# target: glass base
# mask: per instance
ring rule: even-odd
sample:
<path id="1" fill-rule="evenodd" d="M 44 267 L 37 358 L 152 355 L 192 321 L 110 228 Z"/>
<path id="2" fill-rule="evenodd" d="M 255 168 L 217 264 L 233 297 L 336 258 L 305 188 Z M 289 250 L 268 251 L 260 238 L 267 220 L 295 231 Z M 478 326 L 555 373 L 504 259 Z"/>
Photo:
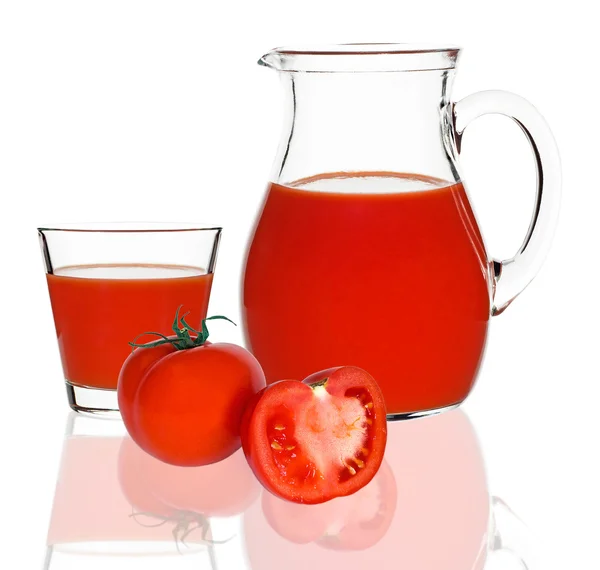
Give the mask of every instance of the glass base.
<path id="1" fill-rule="evenodd" d="M 458 407 L 462 403 L 460 402 L 449 406 L 438 408 L 420 411 L 387 414 L 387 421 L 405 420 L 436 415 L 444 412 L 452 410 Z"/>
<path id="2" fill-rule="evenodd" d="M 144 570 L 149 567 L 156 568 L 157 559 L 164 559 L 165 568 L 172 570 L 211 567 L 210 563 L 212 548 L 202 543 L 195 543 L 190 540 L 181 545 L 175 541 L 155 540 L 149 538 L 145 540 L 91 540 L 87 542 L 77 542 L 61 544 L 47 547 L 43 570 L 64 570 L 76 568 L 96 568 L 107 567 L 126 568 L 130 570 Z"/>
<path id="3" fill-rule="evenodd" d="M 66 381 L 66 385 L 67 395 L 70 407 L 76 412 L 97 417 L 120 419 L 121 417 L 118 407 L 117 390 L 95 388 L 78 386 Z"/>

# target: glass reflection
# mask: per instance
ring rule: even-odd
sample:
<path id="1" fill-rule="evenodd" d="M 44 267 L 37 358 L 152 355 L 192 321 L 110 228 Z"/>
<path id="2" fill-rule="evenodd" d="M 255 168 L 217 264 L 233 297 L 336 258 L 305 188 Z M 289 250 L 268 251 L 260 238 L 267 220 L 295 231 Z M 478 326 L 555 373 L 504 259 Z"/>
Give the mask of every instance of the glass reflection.
<path id="1" fill-rule="evenodd" d="M 120 420 L 89 418 L 73 413 L 69 415 L 47 539 L 47 552 L 44 569 L 59 570 L 107 568 L 142 569 L 167 568 L 175 570 L 214 568 L 214 545 L 234 538 L 231 528 L 221 530 L 226 538 L 216 537 L 210 521 L 214 517 L 228 517 L 244 510 L 258 495 L 260 490 L 241 452 L 214 466 L 188 469 L 172 467 L 156 460 L 142 451 L 132 442 Z"/>
<path id="2" fill-rule="evenodd" d="M 141 569 L 281 570 L 364 569 L 474 570 L 524 567 L 521 558 L 524 532 L 508 508 L 499 500 L 490 498 L 481 450 L 472 426 L 461 409 L 430 417 L 388 424 L 389 434 L 384 463 L 372 482 L 354 495 L 311 506 L 288 503 L 261 489 L 249 468 L 241 450 L 221 463 L 199 468 L 183 468 L 167 465 L 142 452 L 126 434 L 122 422 L 70 415 L 49 530 L 45 570 L 60 570 L 105 568 L 134 570 Z"/>

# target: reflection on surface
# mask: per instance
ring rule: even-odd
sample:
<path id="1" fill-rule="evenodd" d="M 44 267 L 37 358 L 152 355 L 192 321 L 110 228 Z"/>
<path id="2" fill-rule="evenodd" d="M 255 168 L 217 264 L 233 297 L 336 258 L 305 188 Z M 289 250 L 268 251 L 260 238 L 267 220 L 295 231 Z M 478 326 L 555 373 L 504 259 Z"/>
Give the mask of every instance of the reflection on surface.
<path id="1" fill-rule="evenodd" d="M 196 526 L 206 533 L 209 517 L 226 517 L 241 514 L 259 495 L 260 487 L 249 467 L 241 449 L 223 461 L 208 466 L 191 468 L 171 466 L 160 461 L 141 450 L 128 435 L 121 442 L 118 460 L 118 480 L 122 492 L 134 511 L 134 515 L 139 522 L 144 518 L 165 523 L 171 523 L 175 537 L 180 530 L 186 535 Z"/>
<path id="2" fill-rule="evenodd" d="M 240 451 L 219 464 L 197 468 L 184 468 L 167 465 L 142 452 L 128 437 L 121 422 L 70 415 L 48 536 L 48 553 L 45 568 L 51 570 L 110 568 L 137 569 L 285 570 L 353 569 L 474 570 L 493 568 L 519 568 L 521 563 L 516 552 L 507 552 L 512 565 L 497 565 L 499 558 L 494 551 L 507 550 L 499 534 L 488 491 L 481 451 L 469 419 L 460 409 L 437 416 L 388 424 L 389 434 L 384 463 L 372 482 L 354 495 L 333 500 L 321 505 L 299 505 L 283 501 L 260 488 Z M 503 504 L 501 516 L 513 517 Z"/>
<path id="3" fill-rule="evenodd" d="M 259 494 L 260 488 L 240 451 L 219 464 L 203 468 L 177 468 L 158 461 L 140 450 L 127 435 L 122 421 L 90 418 L 72 413 L 69 417 L 47 540 L 48 547 L 45 569 L 58 570 L 105 568 L 107 561 L 113 568 L 142 569 L 159 568 L 180 569 L 214 568 L 214 546 L 225 541 L 215 538 L 209 518 L 230 516 L 242 512 Z M 226 540 L 233 538 L 230 530 Z"/>
<path id="4" fill-rule="evenodd" d="M 490 518 L 488 494 L 482 456 L 472 427 L 463 411 L 456 410 L 432 417 L 388 424 L 388 440 L 384 466 L 370 484 L 355 495 L 334 500 L 321 506 L 323 511 L 285 503 L 266 493 L 246 514 L 244 528 L 249 559 L 253 570 L 340 568 L 347 570 L 370 568 L 384 569 L 473 570 L 483 568 L 486 557 L 487 532 Z"/>
<path id="5" fill-rule="evenodd" d="M 340 498 L 318 505 L 304 505 L 292 503 L 282 500 L 267 492 L 263 492 L 260 505 L 255 512 L 249 509 L 245 522 L 251 526 L 250 534 L 261 526 L 262 521 L 254 523 L 253 516 L 262 516 L 277 535 L 294 544 L 303 544 L 314 543 L 326 549 L 339 550 L 363 550 L 372 547 L 387 533 L 394 518 L 397 501 L 397 491 L 394 475 L 388 463 L 384 460 L 383 464 L 371 483 L 351 496 Z"/>

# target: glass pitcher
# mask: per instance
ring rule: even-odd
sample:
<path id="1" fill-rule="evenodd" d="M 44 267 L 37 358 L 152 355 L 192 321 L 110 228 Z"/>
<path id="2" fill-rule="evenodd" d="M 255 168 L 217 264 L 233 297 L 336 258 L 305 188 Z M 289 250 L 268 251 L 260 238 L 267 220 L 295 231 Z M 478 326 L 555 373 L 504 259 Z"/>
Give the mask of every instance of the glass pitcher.
<path id="1" fill-rule="evenodd" d="M 500 314 L 534 277 L 546 254 L 557 219 L 560 189 L 560 162 L 553 136 L 540 114 L 521 97 L 504 91 L 482 91 L 455 103 L 451 91 L 459 49 L 452 47 L 424 47 L 399 44 L 357 44 L 308 49 L 284 48 L 272 50 L 258 62 L 279 72 L 286 90 L 285 123 L 265 202 L 247 253 L 243 297 L 246 342 L 264 367 L 268 383 L 287 378 L 302 379 L 314 371 L 342 365 L 356 365 L 370 372 L 383 390 L 390 419 L 428 414 L 459 405 L 471 390 L 482 359 L 490 316 Z M 532 146 L 537 170 L 537 193 L 531 223 L 521 247 L 512 258 L 500 261 L 489 257 L 460 172 L 461 138 L 468 123 L 489 112 L 509 116 L 520 126 Z"/>

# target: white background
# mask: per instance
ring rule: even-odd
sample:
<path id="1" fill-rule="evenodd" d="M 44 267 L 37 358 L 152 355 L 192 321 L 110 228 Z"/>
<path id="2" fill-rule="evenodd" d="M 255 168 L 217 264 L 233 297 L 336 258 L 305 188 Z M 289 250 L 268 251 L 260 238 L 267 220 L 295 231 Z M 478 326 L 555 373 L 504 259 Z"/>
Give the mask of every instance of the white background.
<path id="1" fill-rule="evenodd" d="M 1 474 L 0 566 L 26 570 L 40 568 L 67 410 L 57 349 L 35 229 L 38 224 L 73 221 L 204 221 L 225 226 L 210 311 L 238 317 L 238 284 L 244 245 L 267 180 L 279 136 L 281 95 L 274 73 L 254 65 L 259 56 L 274 46 L 297 43 L 436 41 L 464 46 L 453 95 L 457 99 L 477 90 L 497 88 L 515 91 L 535 104 L 552 127 L 562 156 L 564 177 L 561 219 L 552 250 L 540 275 L 504 315 L 493 319 L 486 359 L 477 385 L 465 407 L 479 434 L 485 453 L 491 492 L 502 497 L 525 520 L 556 568 L 600 568 L 597 550 L 600 470 L 597 464 L 600 421 L 597 416 L 599 396 L 597 295 L 600 194 L 598 189 L 597 22 L 588 2 L 425 0 L 421 2 L 324 0 L 223 2 L 131 0 L 4 0 L 0 7 L 0 247 L 2 342 Z M 510 257 L 521 241 L 530 217 L 534 183 L 533 162 L 524 138 L 515 126 L 503 118 L 484 118 L 469 128 L 462 155 L 463 171 L 492 257 Z M 219 328 L 220 339 L 241 340 L 241 333 Z"/>

